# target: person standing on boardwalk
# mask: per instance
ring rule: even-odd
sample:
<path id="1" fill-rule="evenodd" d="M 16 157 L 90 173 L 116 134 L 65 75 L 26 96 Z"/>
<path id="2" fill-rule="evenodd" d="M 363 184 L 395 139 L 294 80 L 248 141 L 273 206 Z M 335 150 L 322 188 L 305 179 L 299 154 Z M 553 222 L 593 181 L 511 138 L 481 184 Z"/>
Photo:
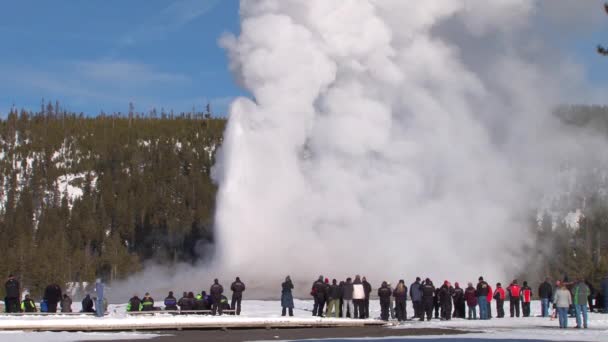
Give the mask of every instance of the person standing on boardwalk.
<path id="1" fill-rule="evenodd" d="M 357 275 L 353 283 L 353 295 L 354 313 L 353 318 L 358 319 L 356 318 L 365 319 L 365 290 L 359 275 Z"/>
<path id="2" fill-rule="evenodd" d="M 282 312 L 282 316 L 285 316 L 288 309 L 289 313 L 289 317 L 293 316 L 294 301 L 293 300 L 292 290 L 295 288 L 291 280 L 290 276 L 287 276 L 282 284 L 281 300 Z"/>
<path id="3" fill-rule="evenodd" d="M 504 318 L 505 313 L 504 312 L 504 301 L 506 297 L 506 294 L 504 288 L 502 288 L 501 283 L 497 283 L 496 288 L 494 292 L 494 298 L 496 301 L 497 318 Z"/>
<path id="4" fill-rule="evenodd" d="M 488 303 L 487 298 L 489 291 L 489 287 L 487 283 L 482 276 L 480 276 L 476 291 L 478 298 L 478 303 L 480 310 L 480 319 L 483 320 L 489 319 L 488 310 Z"/>
<path id="5" fill-rule="evenodd" d="M 388 321 L 389 317 L 389 310 L 391 298 L 392 295 L 391 290 L 388 286 L 388 282 L 384 281 L 381 286 L 378 290 L 378 294 L 381 310 L 381 319 L 385 321 Z"/>
<path id="6" fill-rule="evenodd" d="M 575 309 L 576 319 L 577 324 L 576 328 L 588 328 L 587 299 L 591 291 L 586 283 L 582 279 L 578 279 L 578 281 L 574 287 L 572 291 L 573 295 L 573 299 L 572 301 Z M 581 315 L 582 317 L 582 323 L 581 320 Z"/>
<path id="7" fill-rule="evenodd" d="M 421 287 L 422 297 L 422 303 L 424 312 L 419 321 L 424 321 L 424 314 L 426 314 L 427 320 L 431 321 L 433 310 L 436 290 L 432 282 L 429 278 L 426 278 L 424 283 Z"/>
<path id="8" fill-rule="evenodd" d="M 241 304 L 243 292 L 245 291 L 245 284 L 241 281 L 239 277 L 236 277 L 235 281 L 231 284 L 231 291 L 233 291 L 231 303 L 231 309 L 234 310 L 236 315 L 240 315 L 241 311 Z"/>
<path id="9" fill-rule="evenodd" d="M 542 317 L 549 317 L 549 303 L 552 302 L 553 296 L 553 289 L 549 281 L 549 278 L 545 278 L 545 280 L 539 287 L 538 291 L 538 295 L 541 301 L 541 313 Z"/>
<path id="10" fill-rule="evenodd" d="M 557 309 L 557 314 L 559 317 L 559 324 L 560 328 L 567 328 L 568 324 L 568 311 L 571 304 L 572 306 L 572 297 L 570 292 L 564 283 L 560 283 L 558 288 L 554 295 L 553 301 Z"/>
<path id="11" fill-rule="evenodd" d="M 423 315 L 422 305 L 421 278 L 416 276 L 416 280 L 410 286 L 410 297 L 413 305 L 414 313 L 414 318 L 423 318 L 424 314 Z"/>
<path id="12" fill-rule="evenodd" d="M 475 319 L 476 321 L 477 317 L 476 308 L 478 304 L 477 293 L 476 295 L 476 290 L 471 282 L 469 282 L 464 294 L 464 298 L 467 304 L 468 308 L 468 320 Z"/>
<path id="13" fill-rule="evenodd" d="M 529 317 L 530 315 L 530 308 L 532 296 L 532 291 L 530 287 L 528 285 L 527 281 L 524 281 L 521 290 L 521 295 L 520 295 L 522 302 L 522 307 L 523 317 Z"/>
<path id="14" fill-rule="evenodd" d="M 393 295 L 395 299 L 396 310 L 395 308 L 397 320 L 400 322 L 407 320 L 407 313 L 406 309 L 407 297 L 407 287 L 404 282 L 404 280 L 400 280 L 393 292 Z"/>
<path id="15" fill-rule="evenodd" d="M 5 309 L 7 313 L 16 313 L 20 312 L 20 305 L 21 291 L 20 284 L 16 277 L 12 273 L 8 278 L 5 284 L 5 303 L 6 307 Z"/>
<path id="16" fill-rule="evenodd" d="M 508 295 L 509 293 L 510 305 L 510 317 L 515 317 L 513 316 L 519 317 L 520 315 L 520 293 L 521 289 L 518 283 L 517 279 L 514 279 L 507 289 Z"/>
<path id="17" fill-rule="evenodd" d="M 342 296 L 344 304 L 343 311 L 343 316 L 348 318 L 352 317 L 354 318 L 353 296 L 354 288 L 351 277 L 347 278 L 343 288 Z"/>
<path id="18" fill-rule="evenodd" d="M 370 295 L 372 291 L 372 287 L 370 283 L 367 280 L 365 276 L 364 277 L 363 275 L 362 282 L 364 289 L 365 296 L 364 305 L 365 312 L 364 313 L 364 318 L 369 318 L 369 305 Z"/>
<path id="19" fill-rule="evenodd" d="M 210 288 L 210 295 L 212 299 L 212 315 L 217 315 L 215 314 L 219 312 L 220 317 L 223 313 L 223 309 L 221 304 L 222 296 L 224 289 L 222 285 L 220 284 L 218 279 L 214 279 L 214 282 Z"/>

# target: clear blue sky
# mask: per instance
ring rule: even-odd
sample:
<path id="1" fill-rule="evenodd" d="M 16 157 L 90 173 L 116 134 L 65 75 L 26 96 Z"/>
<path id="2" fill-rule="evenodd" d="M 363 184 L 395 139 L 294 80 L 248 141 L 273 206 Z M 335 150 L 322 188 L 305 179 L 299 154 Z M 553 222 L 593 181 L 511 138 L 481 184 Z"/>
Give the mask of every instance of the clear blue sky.
<path id="1" fill-rule="evenodd" d="M 39 108 L 41 99 L 58 100 L 68 109 L 89 114 L 118 111 L 126 112 L 130 101 L 134 102 L 137 111 L 148 111 L 153 107 L 189 111 L 194 104 L 200 110 L 209 100 L 217 114 L 224 114 L 231 99 L 246 93 L 237 86 L 228 70 L 226 52 L 218 46 L 218 38 L 225 32 L 239 33 L 238 0 L 94 0 L 12 1 L 6 0 L 1 2 L 0 40 L 3 44 L 0 56 L 0 115 L 5 115 L 12 104 L 31 109 Z M 564 37 L 558 33 L 554 37 L 561 48 L 567 50 L 584 66 L 590 79 L 600 85 L 608 84 L 608 58 L 597 56 L 594 48 L 599 41 L 608 44 L 607 18 L 593 31 Z"/>

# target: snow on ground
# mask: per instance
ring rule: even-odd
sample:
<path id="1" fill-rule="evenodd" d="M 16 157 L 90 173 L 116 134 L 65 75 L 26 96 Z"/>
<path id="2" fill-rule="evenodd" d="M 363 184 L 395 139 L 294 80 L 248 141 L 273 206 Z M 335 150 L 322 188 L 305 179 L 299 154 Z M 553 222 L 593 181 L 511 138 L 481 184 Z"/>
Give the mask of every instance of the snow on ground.
<path id="1" fill-rule="evenodd" d="M 226 316 L 216 317 L 197 315 L 174 316 L 170 315 L 144 316 L 128 316 L 125 311 L 126 304 L 110 305 L 108 315 L 103 318 L 87 316 L 29 316 L 25 317 L 15 316 L 0 316 L 0 328 L 10 326 L 25 330 L 33 324 L 48 327 L 79 326 L 84 330 L 98 327 L 119 326 L 125 324 L 132 324 L 143 327 L 182 324 L 218 323 L 227 324 L 266 322 L 341 322 L 345 319 L 336 320 L 332 318 L 311 318 L 312 301 L 295 300 L 295 317 L 281 317 L 280 302 L 274 301 L 245 300 L 243 304 L 242 316 Z M 591 342 L 608 341 L 608 315 L 593 313 L 589 315 L 589 330 L 573 329 L 576 323 L 573 317 L 569 321 L 570 330 L 558 329 L 558 321 L 540 317 L 540 302 L 532 302 L 532 317 L 492 319 L 487 321 L 455 319 L 448 321 L 433 320 L 429 322 L 409 321 L 402 324 L 389 327 L 386 329 L 431 328 L 451 328 L 472 331 L 467 335 L 426 336 L 428 337 L 413 336 L 412 339 L 456 339 L 461 338 L 563 341 L 587 341 Z M 82 336 L 72 333 L 27 333 L 28 341 L 70 341 L 83 340 Z M 120 335 L 105 333 L 94 335 L 86 335 L 88 341 L 91 336 L 101 339 L 115 340 L 121 338 L 144 338 L 155 337 L 150 334 Z M 379 317 L 379 305 L 377 300 L 373 300 L 370 308 L 372 318 Z M 0 340 L 5 340 L 4 336 L 12 336 L 13 332 L 1 332 Z M 408 317 L 413 314 L 412 302 L 408 302 Z M 74 312 L 81 308 L 79 304 L 73 304 Z M 508 302 L 504 306 L 509 317 Z M 161 307 L 163 303 L 157 301 L 156 305 Z M 495 315 L 495 303 L 492 302 Z"/>
<path id="2" fill-rule="evenodd" d="M 0 333 L 0 341 L 9 341 L 30 342 L 53 342 L 100 341 L 109 341 L 128 340 L 151 339 L 161 335 L 150 333 L 138 333 L 128 332 L 106 333 L 95 333 L 73 332 L 35 332 L 13 331 L 4 331 Z"/>

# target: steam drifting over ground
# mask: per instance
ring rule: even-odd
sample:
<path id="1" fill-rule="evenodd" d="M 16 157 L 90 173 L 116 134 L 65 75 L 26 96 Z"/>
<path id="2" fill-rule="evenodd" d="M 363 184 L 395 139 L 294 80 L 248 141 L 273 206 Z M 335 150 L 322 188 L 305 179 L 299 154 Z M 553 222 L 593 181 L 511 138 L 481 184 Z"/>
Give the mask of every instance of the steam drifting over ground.
<path id="1" fill-rule="evenodd" d="M 526 259 L 521 250 L 530 242 L 527 230 L 532 212 L 551 185 L 547 178 L 564 159 L 586 162 L 583 151 L 603 141 L 566 134 L 551 113 L 557 103 L 592 101 L 595 93 L 586 87 L 582 68 L 553 48 L 548 32 L 565 28 L 581 35 L 601 17 L 601 2 L 502 0 L 401 1 L 245 0 L 241 2 L 241 34 L 224 36 L 221 41 L 229 55 L 231 68 L 239 82 L 251 92 L 253 99 L 239 98 L 231 105 L 229 121 L 214 173 L 219 186 L 216 217 L 216 256 L 209 268 L 183 271 L 163 279 L 162 288 L 180 290 L 195 281 L 207 288 L 215 274 L 224 280 L 237 275 L 266 294 L 277 294 L 276 286 L 286 274 L 307 284 L 320 274 L 343 278 L 363 273 L 375 284 L 383 280 L 411 279 L 418 275 L 467 282 L 483 274 L 491 281 L 512 279 Z M 156 267 L 129 281 L 128 288 L 162 277 L 162 272 Z"/>

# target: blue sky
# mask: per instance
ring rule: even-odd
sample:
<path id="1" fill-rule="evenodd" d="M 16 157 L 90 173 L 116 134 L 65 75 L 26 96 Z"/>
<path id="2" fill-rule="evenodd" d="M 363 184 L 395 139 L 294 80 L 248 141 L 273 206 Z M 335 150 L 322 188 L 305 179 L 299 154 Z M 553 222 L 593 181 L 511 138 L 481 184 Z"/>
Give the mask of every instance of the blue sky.
<path id="1" fill-rule="evenodd" d="M 217 114 L 224 114 L 230 99 L 245 93 L 235 83 L 228 69 L 225 51 L 218 46 L 218 38 L 225 32 L 238 33 L 238 0 L 193 0 L 177 1 L 155 0 L 113 0 L 69 1 L 63 0 L 43 1 L 21 0 L 0 2 L 4 19 L 0 22 L 0 40 L 3 46 L 0 56 L 0 113 L 5 114 L 13 103 L 18 107 L 39 108 L 41 99 L 58 100 L 68 109 L 93 115 L 99 112 L 127 111 L 129 102 L 133 101 L 137 111 L 148 110 L 153 107 L 189 111 L 194 104 L 200 110 L 208 100 Z"/>
<path id="2" fill-rule="evenodd" d="M 207 102 L 211 103 L 216 114 L 225 114 L 228 104 L 236 96 L 247 94 L 237 86 L 227 67 L 226 53 L 218 44 L 219 37 L 226 32 L 239 33 L 238 0 L 90 0 L 16 1 L 2 0 L 0 6 L 3 15 L 0 24 L 0 41 L 2 45 L 0 56 L 0 115 L 5 114 L 13 104 L 30 109 L 39 109 L 41 99 L 58 100 L 69 110 L 94 114 L 104 112 L 127 111 L 129 101 L 134 103 L 137 111 L 149 111 L 152 107 L 188 111 L 195 105 L 200 111 Z M 554 34 L 556 45 L 583 65 L 589 79 L 600 87 L 608 84 L 608 58 L 595 54 L 595 46 L 600 42 L 608 43 L 608 17 L 596 12 L 599 22 L 592 30 L 586 29 L 565 35 L 560 32 Z M 573 15 L 577 22 L 584 21 L 589 9 Z"/>

